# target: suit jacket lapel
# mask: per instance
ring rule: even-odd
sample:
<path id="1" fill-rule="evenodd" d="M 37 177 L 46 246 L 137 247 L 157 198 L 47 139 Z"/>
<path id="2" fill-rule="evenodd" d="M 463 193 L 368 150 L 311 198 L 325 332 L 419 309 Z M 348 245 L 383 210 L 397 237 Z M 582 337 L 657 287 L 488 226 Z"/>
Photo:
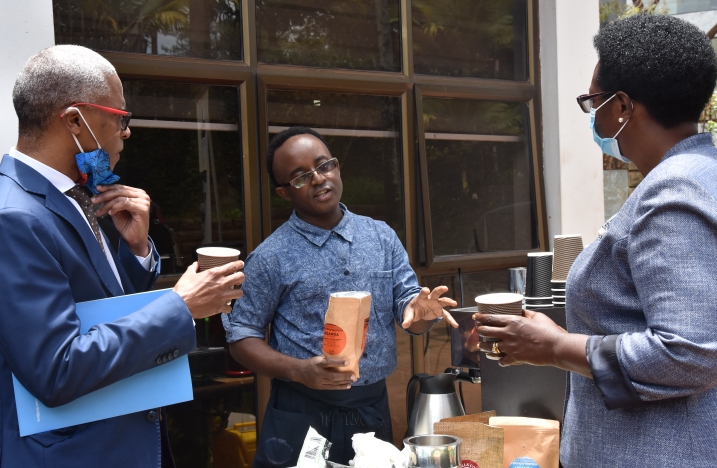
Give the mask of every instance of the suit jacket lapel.
<path id="1" fill-rule="evenodd" d="M 122 287 L 124 291 L 124 294 L 132 294 L 136 292 L 132 283 L 124 268 L 120 268 L 121 262 L 118 253 L 115 249 L 111 244 L 110 240 L 105 232 L 101 230 L 106 243 L 109 247 L 109 251 L 117 267 L 117 271 L 122 283 Z"/>
<path id="2" fill-rule="evenodd" d="M 44 197 L 46 207 L 54 213 L 67 221 L 76 231 L 80 237 L 88 253 L 93 266 L 108 292 L 114 296 L 118 296 L 124 294 L 102 250 L 83 216 L 64 195 L 58 190 L 46 179 L 33 169 L 14 158 L 4 158 L 0 164 L 0 172 L 15 180 L 24 190 Z"/>

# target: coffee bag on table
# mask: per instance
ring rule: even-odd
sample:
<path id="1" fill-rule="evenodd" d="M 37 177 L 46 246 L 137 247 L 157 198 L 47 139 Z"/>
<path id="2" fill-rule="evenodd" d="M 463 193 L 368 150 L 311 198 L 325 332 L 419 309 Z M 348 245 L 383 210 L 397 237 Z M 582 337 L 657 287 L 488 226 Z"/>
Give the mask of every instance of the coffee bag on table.
<path id="1" fill-rule="evenodd" d="M 503 468 L 503 460 L 504 433 L 502 428 L 488 426 L 490 418 L 496 415 L 495 410 L 482 413 L 472 414 L 443 419 L 433 425 L 434 433 L 452 435 L 463 439 L 460 450 L 461 460 L 461 468 Z"/>
<path id="2" fill-rule="evenodd" d="M 371 296 L 369 292 L 359 291 L 349 291 L 347 292 L 337 292 L 330 295 L 328 308 L 325 318 L 323 342 L 323 353 L 328 358 L 343 359 L 349 361 L 349 365 L 337 368 L 341 370 L 351 370 L 358 380 L 359 376 L 359 362 L 363 352 L 368 331 L 369 319 L 371 307 Z"/>
<path id="3" fill-rule="evenodd" d="M 491 426 L 504 428 L 504 468 L 559 468 L 559 439 L 560 429 L 558 421 L 545 419 L 521 417 L 491 417 L 489 421 Z"/>

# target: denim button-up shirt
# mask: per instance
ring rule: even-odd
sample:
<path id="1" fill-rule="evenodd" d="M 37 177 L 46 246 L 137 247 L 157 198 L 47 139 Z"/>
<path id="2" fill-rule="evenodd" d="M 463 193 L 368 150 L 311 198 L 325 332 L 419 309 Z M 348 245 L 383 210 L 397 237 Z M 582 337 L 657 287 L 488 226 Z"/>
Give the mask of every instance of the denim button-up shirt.
<path id="1" fill-rule="evenodd" d="M 366 385 L 387 377 L 397 366 L 395 321 L 401 323 L 405 306 L 421 289 L 409 264 L 406 252 L 393 230 L 385 223 L 352 213 L 341 203 L 344 216 L 333 230 L 324 230 L 303 221 L 294 214 L 247 257 L 245 268 L 244 296 L 236 302 L 231 314 L 222 316 L 228 343 L 251 337 L 264 338 L 267 328 L 271 324 L 270 346 L 279 352 L 300 359 L 322 355 L 323 325 L 330 293 L 344 291 L 369 291 L 373 297 L 366 346 L 360 364 L 360 380 L 354 385 Z"/>

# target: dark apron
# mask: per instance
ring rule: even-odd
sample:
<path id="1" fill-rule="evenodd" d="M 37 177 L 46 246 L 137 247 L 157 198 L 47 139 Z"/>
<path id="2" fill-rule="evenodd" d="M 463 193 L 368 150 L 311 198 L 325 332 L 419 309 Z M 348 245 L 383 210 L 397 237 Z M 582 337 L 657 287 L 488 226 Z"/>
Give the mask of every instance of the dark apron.
<path id="1" fill-rule="evenodd" d="M 351 437 L 357 433 L 375 432 L 375 437 L 392 443 L 393 437 L 385 379 L 370 385 L 362 386 L 355 386 L 348 390 L 315 390 L 298 383 L 274 379 L 268 404 L 266 410 L 252 468 L 285 467 L 297 466 L 298 457 L 308 430 L 310 426 L 332 443 L 329 460 L 346 466 L 354 456 Z"/>

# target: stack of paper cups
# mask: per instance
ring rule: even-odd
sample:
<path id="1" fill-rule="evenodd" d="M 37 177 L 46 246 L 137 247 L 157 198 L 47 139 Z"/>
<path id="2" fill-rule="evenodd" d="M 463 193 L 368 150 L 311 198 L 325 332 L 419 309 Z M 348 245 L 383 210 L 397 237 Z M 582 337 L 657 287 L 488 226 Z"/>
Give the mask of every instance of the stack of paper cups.
<path id="1" fill-rule="evenodd" d="M 552 280 L 557 281 L 566 281 L 568 273 L 575 260 L 583 250 L 583 243 L 581 235 L 575 234 L 573 235 L 556 235 L 554 238 L 554 262 L 553 267 Z"/>
<path id="2" fill-rule="evenodd" d="M 528 254 L 525 296 L 525 304 L 526 308 L 539 308 L 552 307 L 552 297 L 550 280 L 553 267 L 553 252 L 534 252 Z"/>
<path id="3" fill-rule="evenodd" d="M 566 301 L 566 282 L 569 271 L 576 259 L 583 250 L 583 243 L 581 235 L 577 234 L 571 235 L 556 235 L 554 238 L 554 262 L 551 286 L 552 303 L 554 307 L 565 307 Z"/>

